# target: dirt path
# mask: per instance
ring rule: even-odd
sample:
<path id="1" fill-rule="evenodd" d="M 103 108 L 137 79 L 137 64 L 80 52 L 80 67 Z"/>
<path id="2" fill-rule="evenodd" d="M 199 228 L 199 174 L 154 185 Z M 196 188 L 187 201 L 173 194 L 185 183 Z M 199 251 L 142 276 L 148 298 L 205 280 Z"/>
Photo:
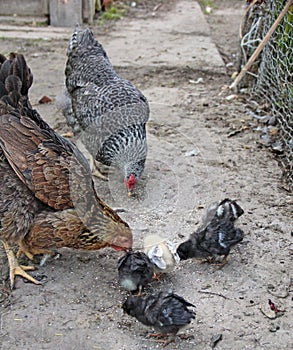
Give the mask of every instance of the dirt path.
<path id="1" fill-rule="evenodd" d="M 151 102 L 151 119 L 148 125 L 149 155 L 145 172 L 139 187 L 139 196 L 135 199 L 128 199 L 121 183 L 111 176 L 109 183 L 95 182 L 99 193 L 112 207 L 125 209 L 121 215 L 132 227 L 135 239 L 135 247 L 139 247 L 145 234 L 155 232 L 170 238 L 177 244 L 194 231 L 204 212 L 204 208 L 212 202 L 227 197 L 237 200 L 246 212 L 238 222 L 245 232 L 244 242 L 230 254 L 228 264 L 222 269 L 192 261 L 184 262 L 164 278 L 151 284 L 145 292 L 171 288 L 197 306 L 197 318 L 185 332 L 193 338 L 168 345 L 165 349 L 211 349 L 211 338 L 221 333 L 222 339 L 215 347 L 220 350 L 241 349 L 292 349 L 292 317 L 290 313 L 292 302 L 290 267 L 290 241 L 292 233 L 292 197 L 280 188 L 281 171 L 276 160 L 262 145 L 259 134 L 254 130 L 256 125 L 249 113 L 249 103 L 242 99 L 227 99 L 228 92 L 219 95 L 223 86 L 230 84 L 230 73 L 236 68 L 238 35 L 242 3 L 235 0 L 215 1 L 217 8 L 206 19 L 210 26 L 209 39 L 216 44 L 225 63 L 233 63 L 226 73 L 201 66 L 191 68 L 187 65 L 178 67 L 138 65 L 137 61 L 122 65 L 115 64 L 120 74 L 132 81 L 142 90 Z M 152 340 L 144 336 L 150 330 L 123 313 L 119 306 L 127 295 L 117 283 L 116 263 L 118 255 L 110 249 L 91 253 L 63 249 L 60 257 L 39 268 L 34 274 L 44 282 L 44 287 L 34 286 L 18 278 L 13 294 L 6 298 L 5 289 L 0 289 L 0 350 L 18 350 L 63 349 L 68 350 L 111 349 L 116 350 L 161 348 Z M 35 77 L 31 95 L 33 103 L 47 121 L 59 131 L 69 130 L 54 104 L 38 105 L 37 100 L 44 95 L 55 98 L 62 86 L 67 41 L 37 41 L 0 39 L 0 51 L 6 53 L 16 50 L 24 53 Z M 268 311 L 268 298 L 286 312 L 271 320 L 261 312 L 261 307 Z M 111 39 L 119 37 L 119 27 L 127 27 L 128 19 L 124 19 L 102 36 L 102 40 L 110 45 Z M 138 26 L 147 26 L 146 19 L 151 20 L 152 8 L 146 8 L 130 20 Z M 163 25 L 172 10 L 170 4 L 156 13 Z M 0 273 L 6 277 L 7 265 L 2 251 Z M 101 36 L 101 29 L 95 28 L 95 34 Z M 159 48 L 154 47 L 154 57 Z"/>

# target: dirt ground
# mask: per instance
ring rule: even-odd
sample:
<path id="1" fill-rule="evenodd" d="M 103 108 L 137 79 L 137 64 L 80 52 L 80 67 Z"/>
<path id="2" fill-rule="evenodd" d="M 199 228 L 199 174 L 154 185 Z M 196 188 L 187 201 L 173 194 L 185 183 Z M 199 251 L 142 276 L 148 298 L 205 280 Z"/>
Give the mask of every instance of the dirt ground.
<path id="1" fill-rule="evenodd" d="M 231 91 L 223 91 L 223 87 L 231 83 L 230 76 L 237 67 L 238 45 L 238 31 L 244 0 L 216 0 L 213 12 L 206 17 L 211 29 L 211 35 L 228 67 L 227 74 L 206 74 L 200 68 L 196 71 L 117 69 L 120 74 L 135 83 L 150 100 L 152 113 L 148 128 L 149 154 L 146 167 L 135 198 L 128 198 L 121 182 L 114 176 L 110 176 L 109 183 L 96 181 L 98 193 L 108 204 L 120 210 L 120 214 L 133 228 L 135 248 L 139 248 L 145 234 L 156 232 L 179 244 L 193 232 L 203 216 L 206 206 L 212 202 L 227 197 L 237 200 L 245 212 L 238 224 L 245 232 L 244 241 L 229 255 L 228 264 L 221 269 L 194 261 L 181 262 L 173 272 L 146 288 L 145 293 L 171 288 L 196 306 L 196 318 L 184 332 L 191 338 L 170 343 L 166 349 L 237 349 L 292 349 L 292 246 L 292 196 L 281 187 L 281 169 L 273 154 L 264 146 L 255 121 L 249 113 L 253 104 L 244 96 L 230 99 Z M 158 349 L 162 346 L 146 336 L 149 329 L 123 313 L 120 305 L 128 294 L 118 285 L 116 264 L 119 254 L 109 249 L 89 253 L 63 249 L 58 258 L 50 260 L 31 274 L 43 282 L 43 286 L 36 286 L 17 278 L 15 289 L 10 293 L 8 288 L 6 256 L 0 250 L 0 350 L 44 349 L 84 350 L 95 349 Z M 23 52 L 34 74 L 34 83 L 31 93 L 32 102 L 46 120 L 61 133 L 69 130 L 54 104 L 41 105 L 37 102 L 44 94 L 55 99 L 63 84 L 67 41 L 54 42 L 0 39 L 0 51 L 6 53 L 15 50 Z M 140 21 L 146 16 L 150 16 L 157 1 L 137 1 L 141 4 L 130 13 Z M 107 35 L 128 22 L 126 18 L 114 25 L 93 28 L 96 34 Z M 164 1 L 165 5 L 156 11 L 162 17 L 174 1 Z M 268 299 L 272 300 L 282 312 L 270 313 Z M 221 334 L 221 341 L 213 342 Z"/>

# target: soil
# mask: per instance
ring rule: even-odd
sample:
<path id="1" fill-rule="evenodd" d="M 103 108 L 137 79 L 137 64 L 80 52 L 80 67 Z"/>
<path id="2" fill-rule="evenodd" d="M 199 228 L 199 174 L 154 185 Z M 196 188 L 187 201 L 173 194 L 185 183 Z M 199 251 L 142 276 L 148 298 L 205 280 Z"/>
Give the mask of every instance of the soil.
<path id="1" fill-rule="evenodd" d="M 123 183 L 112 174 L 107 182 L 96 181 L 98 193 L 109 204 L 129 223 L 133 230 L 135 248 L 141 248 L 143 235 L 155 232 L 179 244 L 195 230 L 209 204 L 227 197 L 237 200 L 245 212 L 238 224 L 245 232 L 245 240 L 228 256 L 228 263 L 222 268 L 192 260 L 180 263 L 173 271 L 147 286 L 145 294 L 170 288 L 196 305 L 196 318 L 184 332 L 190 338 L 169 344 L 164 349 L 266 349 L 292 349 L 292 277 L 290 273 L 292 229 L 292 196 L 283 189 L 281 181 L 282 171 L 275 157 L 263 143 L 256 122 L 249 113 L 254 104 L 247 96 L 235 95 L 223 88 L 231 83 L 231 74 L 236 70 L 238 59 L 238 30 L 245 1 L 231 0 L 217 0 L 211 15 L 205 15 L 211 29 L 211 36 L 227 65 L 227 74 L 219 74 L 173 70 L 118 69 L 118 73 L 135 83 L 150 99 L 161 102 L 151 104 L 152 116 L 148 126 L 149 157 L 135 198 L 127 198 Z M 159 349 L 163 346 L 146 336 L 151 330 L 124 313 L 120 306 L 128 294 L 118 285 L 116 265 L 119 253 L 106 249 L 95 252 L 85 252 L 62 249 L 57 257 L 50 260 L 31 274 L 43 282 L 43 286 L 35 286 L 17 277 L 14 291 L 9 291 L 7 262 L 4 252 L 0 251 L 1 264 L 0 275 L 0 346 L 1 350 L 80 349 Z M 31 92 L 32 103 L 49 123 L 60 132 L 69 131 L 62 116 L 53 103 L 42 105 L 37 102 L 44 94 L 54 99 L 63 85 L 66 45 L 65 41 L 1 40 L 0 47 L 5 54 L 15 50 L 23 52 L 34 74 L 34 82 Z M 147 16 L 151 16 L 157 1 L 137 1 L 137 6 L 128 14 L 140 21 Z M 127 14 L 125 19 L 111 24 L 93 28 L 95 33 L 107 35 L 112 31 L 119 31 L 119 26 L 127 24 Z M 165 0 L 157 12 L 161 17 L 175 1 Z M 282 311 L 275 313 L 269 309 L 268 298 Z"/>

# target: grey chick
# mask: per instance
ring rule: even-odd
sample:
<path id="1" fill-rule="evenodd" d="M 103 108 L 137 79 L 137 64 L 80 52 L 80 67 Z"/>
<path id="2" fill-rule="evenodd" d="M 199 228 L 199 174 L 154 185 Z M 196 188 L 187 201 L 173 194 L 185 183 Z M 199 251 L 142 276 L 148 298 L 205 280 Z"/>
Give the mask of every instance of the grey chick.
<path id="1" fill-rule="evenodd" d="M 182 297 L 177 295 L 172 292 L 158 292 L 158 293 L 143 297 L 139 297 L 130 295 L 123 304 L 123 310 L 129 315 L 135 318 L 143 324 L 147 326 L 152 326 L 158 334 L 154 336 L 167 336 L 170 338 L 165 341 L 165 345 L 174 340 L 175 336 L 182 328 L 190 323 L 195 317 L 195 313 L 193 310 L 189 310 L 188 307 L 196 307 L 187 301 Z"/>
<path id="2" fill-rule="evenodd" d="M 181 260 L 185 260 L 191 258 L 201 258 L 208 259 L 215 262 L 219 256 L 225 256 L 221 263 L 226 263 L 226 260 L 231 248 L 238 243 L 243 240 L 243 230 L 234 227 L 235 221 L 244 213 L 243 209 L 235 202 L 227 198 L 218 203 L 215 203 L 209 206 L 202 225 L 197 230 L 197 231 L 191 234 L 188 240 L 179 245 L 177 252 Z"/>
<path id="3" fill-rule="evenodd" d="M 150 260 L 147 255 L 142 252 L 137 252 L 129 251 L 119 259 L 117 264 L 119 281 L 122 287 L 127 290 L 132 292 L 138 290 L 140 296 L 143 288 L 143 287 L 152 281 L 154 274 L 154 266 Z"/>
<path id="4" fill-rule="evenodd" d="M 67 60 L 65 73 L 66 77 L 66 90 L 64 94 L 64 103 L 60 103 L 60 107 L 67 121 L 93 158 L 91 162 L 93 166 L 95 160 L 107 166 L 113 166 L 123 171 L 124 181 L 130 195 L 133 190 L 138 179 L 144 170 L 147 153 L 146 124 L 149 118 L 150 111 L 147 99 L 131 82 L 117 75 L 102 45 L 98 42 L 89 28 L 82 29 L 77 25 L 69 42 L 67 53 Z"/>
<path id="5" fill-rule="evenodd" d="M 156 234 L 147 235 L 144 239 L 144 252 L 147 254 L 151 261 L 155 266 L 155 273 L 168 273 L 174 268 L 175 264 L 179 263 L 180 259 L 177 253 L 175 245 L 170 241 Z"/>

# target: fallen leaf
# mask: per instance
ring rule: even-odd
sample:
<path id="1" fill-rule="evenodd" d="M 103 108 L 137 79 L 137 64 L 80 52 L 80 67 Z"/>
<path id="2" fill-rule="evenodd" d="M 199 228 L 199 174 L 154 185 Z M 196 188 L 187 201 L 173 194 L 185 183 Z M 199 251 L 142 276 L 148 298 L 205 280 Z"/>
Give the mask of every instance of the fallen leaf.
<path id="1" fill-rule="evenodd" d="M 40 104 L 44 104 L 52 102 L 52 99 L 47 96 L 43 96 L 39 101 Z"/>

